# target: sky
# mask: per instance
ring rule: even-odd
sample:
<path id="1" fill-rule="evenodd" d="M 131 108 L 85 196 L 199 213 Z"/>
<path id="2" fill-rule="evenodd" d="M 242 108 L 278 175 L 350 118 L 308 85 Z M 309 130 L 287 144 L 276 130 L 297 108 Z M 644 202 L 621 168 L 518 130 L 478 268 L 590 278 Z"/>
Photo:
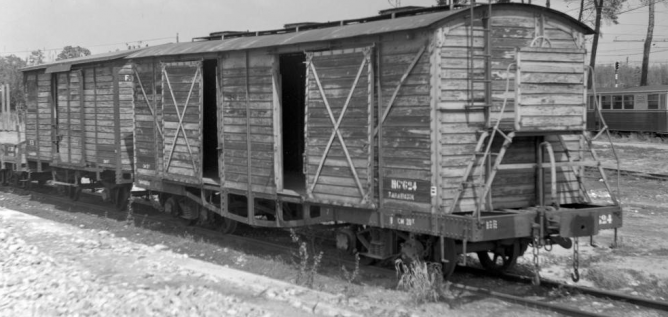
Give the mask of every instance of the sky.
<path id="1" fill-rule="evenodd" d="M 302 22 L 324 22 L 371 16 L 399 1 L 401 6 L 435 6 L 436 0 L 108 0 L 0 0 L 0 57 L 12 54 L 26 58 L 32 50 L 41 49 L 47 51 L 47 57 L 53 58 L 67 45 L 87 47 L 93 54 L 125 49 L 130 45 L 153 45 L 176 42 L 177 33 L 180 41 L 191 41 L 193 37 L 205 36 L 212 32 L 227 30 L 263 30 L 281 28 L 285 23 Z M 627 0 L 626 12 L 620 16 L 619 25 L 603 24 L 603 36 L 599 43 L 598 61 L 602 63 L 627 62 L 638 65 L 642 59 L 642 49 L 647 27 L 648 11 L 639 0 Z M 653 52 L 649 62 L 668 64 L 668 0 L 656 0 L 657 2 Z M 575 16 L 579 13 L 577 3 L 567 4 L 564 0 L 551 0 L 552 8 Z M 545 0 L 533 0 L 533 4 L 544 5 Z M 623 40 L 634 40 L 640 42 L 618 42 Z"/>

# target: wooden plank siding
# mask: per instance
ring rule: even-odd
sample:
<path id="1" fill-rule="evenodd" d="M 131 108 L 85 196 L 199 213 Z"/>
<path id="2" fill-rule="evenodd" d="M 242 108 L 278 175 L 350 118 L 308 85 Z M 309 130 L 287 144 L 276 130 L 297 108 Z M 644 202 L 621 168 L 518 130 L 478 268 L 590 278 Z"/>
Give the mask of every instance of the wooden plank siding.
<path id="1" fill-rule="evenodd" d="M 82 152 L 83 147 L 80 90 L 80 79 L 79 72 L 73 71 L 54 74 L 56 76 L 58 93 L 57 96 L 57 133 L 58 143 L 57 152 L 54 153 L 54 166 L 81 166 L 83 157 Z"/>
<path id="2" fill-rule="evenodd" d="M 584 130 L 586 110 L 584 94 L 585 51 L 581 49 L 528 48 L 524 47 L 517 52 L 519 65 L 516 76 L 520 77 L 517 87 L 516 96 L 517 102 L 515 114 L 515 129 L 519 131 L 554 130 Z"/>
<path id="3" fill-rule="evenodd" d="M 202 175 L 202 124 L 202 66 L 200 61 L 176 62 L 162 63 L 162 129 L 164 137 L 163 144 L 163 178 L 171 180 L 193 184 L 200 184 Z"/>
<path id="4" fill-rule="evenodd" d="M 224 189 L 249 190 L 249 183 L 253 192 L 275 195 L 276 191 L 274 175 L 274 145 L 273 104 L 274 92 L 273 83 L 275 56 L 259 51 L 248 52 L 228 53 L 221 61 L 219 67 L 220 71 L 222 103 L 222 116 L 219 120 L 222 124 L 222 142 L 223 154 L 221 168 Z"/>
<path id="5" fill-rule="evenodd" d="M 439 182 L 439 210 L 445 212 L 450 211 L 468 162 L 474 159 L 474 150 L 481 131 L 485 128 L 484 108 L 467 108 L 467 103 L 484 101 L 484 86 L 482 82 L 471 83 L 469 76 L 469 67 L 473 67 L 474 79 L 484 79 L 484 36 L 481 19 L 473 22 L 473 54 L 479 57 L 469 61 L 469 18 L 445 23 L 440 30 L 440 94 L 437 106 L 439 161 L 438 165 Z M 515 68 L 508 66 L 516 62 L 516 47 L 529 47 L 536 36 L 546 36 L 553 48 L 578 49 L 582 40 L 574 30 L 560 19 L 552 19 L 546 15 L 526 10 L 495 10 L 491 22 L 491 60 L 492 78 L 491 123 L 496 123 L 505 98 L 506 102 L 503 120 L 511 124 L 501 126 L 505 129 L 513 130 L 515 93 Z M 494 209 L 526 207 L 536 205 L 536 170 L 532 169 L 500 171 L 496 176 L 491 189 L 492 200 Z M 503 164 L 520 163 L 536 163 L 537 137 L 516 137 L 503 158 Z M 580 201 L 578 184 L 571 168 L 558 168 L 558 186 L 561 203 Z M 462 193 L 454 212 L 474 210 L 478 199 L 474 190 L 470 187 Z M 579 91 L 581 99 L 583 90 L 579 77 L 573 84 L 560 87 L 549 86 L 550 93 L 561 93 L 561 88 L 569 101 Z M 554 148 L 557 161 L 568 161 L 558 141 L 548 137 Z M 578 136 L 566 143 L 573 154 L 581 149 Z M 580 131 L 582 120 L 572 120 L 575 116 L 560 120 L 568 124 L 574 123 L 565 130 L 577 127 Z M 582 71 L 583 60 L 562 64 L 566 67 Z M 578 103 L 575 99 L 572 103 L 574 107 L 554 114 L 559 115 L 578 112 Z M 496 136 L 491 153 L 498 153 L 503 139 Z M 544 108 L 533 108 L 526 111 L 539 117 L 545 114 Z M 485 167 L 477 163 L 470 175 L 480 175 Z M 545 174 L 547 198 L 549 196 L 549 169 Z M 545 65 L 532 65 L 535 70 L 543 69 Z M 534 87 L 539 94 L 544 87 Z M 545 119 L 530 119 L 536 123 Z"/>
<path id="6" fill-rule="evenodd" d="M 430 212 L 431 204 L 432 155 L 431 112 L 431 77 L 431 53 L 428 47 L 431 32 L 419 32 L 410 40 L 400 36 L 389 36 L 379 45 L 380 55 L 378 78 L 380 82 L 380 90 L 381 114 L 390 109 L 381 129 L 382 150 L 378 155 L 382 155 L 382 165 L 379 169 L 383 175 L 378 182 L 383 182 L 381 196 L 383 200 L 383 208 L 401 210 L 410 210 L 422 212 Z M 404 75 L 406 80 L 398 87 Z M 391 100 L 396 90 L 397 92 L 395 100 Z M 413 67 L 409 68 L 416 58 L 418 58 Z"/>
<path id="7" fill-rule="evenodd" d="M 48 162 L 50 161 L 51 146 L 50 109 L 48 106 L 48 98 L 50 98 L 50 80 L 42 80 L 41 85 L 39 79 L 49 76 L 44 74 L 40 74 L 36 71 L 25 73 L 25 85 L 26 105 L 25 118 L 26 158 L 30 160 L 42 160 Z M 42 131 L 39 121 L 45 121 L 44 125 L 47 131 Z M 41 143 L 42 139 L 46 139 L 44 144 Z"/>
<path id="8" fill-rule="evenodd" d="M 131 66 L 123 63 L 107 63 L 97 65 L 87 66 L 64 73 L 58 73 L 59 83 L 58 128 L 60 140 L 57 159 L 53 166 L 66 167 L 91 167 L 117 171 L 129 172 L 133 170 L 133 162 L 134 158 L 132 104 L 133 106 Z M 62 81 L 69 77 L 69 86 L 63 86 Z M 77 81 L 72 80 L 77 77 Z"/>
<path id="9" fill-rule="evenodd" d="M 374 196 L 373 189 L 373 131 L 374 123 L 373 84 L 373 72 L 371 62 L 372 52 L 370 48 L 358 48 L 330 51 L 307 53 L 306 130 L 305 162 L 307 193 L 309 199 L 315 202 L 338 205 L 364 207 L 372 205 Z M 337 134 L 333 122 L 340 122 Z"/>
<path id="10" fill-rule="evenodd" d="M 162 177 L 163 173 L 163 154 L 164 148 L 162 132 L 163 109 L 162 108 L 162 91 L 161 70 L 155 61 L 151 60 L 138 61 L 134 65 L 135 72 L 134 103 L 134 115 L 135 127 L 134 131 L 135 161 L 135 176 L 138 180 L 147 178 L 149 179 Z"/>
<path id="11" fill-rule="evenodd" d="M 43 70 L 28 72 L 27 83 L 28 94 L 35 97 L 27 101 L 26 108 L 26 158 L 30 161 L 51 162 L 52 158 L 52 98 L 51 89 L 52 85 L 51 74 L 45 74 Z"/>

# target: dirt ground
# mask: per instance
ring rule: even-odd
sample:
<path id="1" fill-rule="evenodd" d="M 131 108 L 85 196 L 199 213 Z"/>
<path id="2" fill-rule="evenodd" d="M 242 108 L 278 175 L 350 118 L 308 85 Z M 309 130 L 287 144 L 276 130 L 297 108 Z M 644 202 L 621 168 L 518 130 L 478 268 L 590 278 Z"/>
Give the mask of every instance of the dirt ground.
<path id="1" fill-rule="evenodd" d="M 107 231 L 61 224 L 0 207 L 0 316 L 21 316 L 28 312 L 33 316 L 265 316 L 309 316 L 313 314 L 328 316 L 362 316 L 341 305 L 335 296 L 226 267 L 221 267 L 171 252 L 166 245 L 147 246 L 130 242 Z"/>

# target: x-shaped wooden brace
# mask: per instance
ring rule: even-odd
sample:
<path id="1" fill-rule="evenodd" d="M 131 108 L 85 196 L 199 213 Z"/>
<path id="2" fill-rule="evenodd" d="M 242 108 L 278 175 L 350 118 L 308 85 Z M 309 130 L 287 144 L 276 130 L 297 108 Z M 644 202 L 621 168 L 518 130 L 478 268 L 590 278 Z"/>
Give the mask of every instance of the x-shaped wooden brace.
<path id="1" fill-rule="evenodd" d="M 183 112 L 179 111 L 178 103 L 174 94 L 169 78 L 168 74 L 166 71 L 166 67 L 163 66 L 162 73 L 167 82 L 172 99 L 179 119 L 179 123 L 177 129 L 173 142 L 165 169 L 168 170 L 170 165 L 177 142 L 178 137 L 181 130 L 183 132 L 184 140 L 187 146 L 193 165 L 195 171 L 198 172 L 198 165 L 195 161 L 192 150 L 189 143 L 187 135 L 183 126 L 183 122 L 195 84 L 196 80 L 199 76 L 200 68 L 198 67 L 193 78 L 189 92 L 184 105 Z"/>
<path id="2" fill-rule="evenodd" d="M 330 119 L 334 127 L 317 169 L 313 183 L 308 191 L 311 196 L 316 185 L 325 162 L 326 158 L 336 136 L 341 144 L 343 150 L 359 191 L 362 197 L 361 203 L 364 204 L 368 199 L 368 194 L 364 190 L 344 140 L 339 129 L 340 124 L 345 114 L 358 82 L 364 68 L 369 62 L 370 55 L 368 50 L 364 51 L 365 56 L 359 69 L 356 77 L 337 121 L 334 116 L 314 65 L 311 58 L 308 62 L 308 66 L 313 73 L 316 82 Z"/>
<path id="3" fill-rule="evenodd" d="M 136 69 L 133 69 L 139 84 L 144 98 L 147 104 L 147 106 L 154 120 L 155 125 L 157 130 L 162 138 L 164 138 L 164 136 L 160 125 L 157 120 L 157 116 L 154 109 L 153 110 L 152 104 L 149 100 L 147 96 L 140 77 Z"/>

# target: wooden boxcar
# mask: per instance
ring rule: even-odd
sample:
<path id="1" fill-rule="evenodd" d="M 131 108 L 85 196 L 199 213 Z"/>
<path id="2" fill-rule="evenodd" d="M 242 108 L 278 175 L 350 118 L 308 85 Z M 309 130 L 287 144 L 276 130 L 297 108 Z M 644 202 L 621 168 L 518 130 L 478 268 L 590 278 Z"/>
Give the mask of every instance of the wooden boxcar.
<path id="1" fill-rule="evenodd" d="M 126 170 L 124 157 L 117 156 L 116 171 L 132 173 L 135 185 L 159 193 L 166 210 L 192 220 L 220 222 L 225 233 L 233 230 L 237 222 L 266 227 L 293 227 L 319 223 L 350 223 L 338 231 L 337 244 L 371 259 L 387 259 L 397 255 L 444 261 L 446 275 L 453 271 L 457 255 L 476 251 L 485 267 L 495 270 L 508 268 L 530 243 L 536 248 L 555 243 L 569 248 L 571 238 L 596 235 L 600 229 L 616 229 L 622 225 L 622 213 L 613 192 L 609 203 L 592 203 L 582 181 L 583 166 L 598 166 L 592 149 L 587 148 L 584 36 L 594 31 L 565 14 L 542 7 L 519 4 L 496 4 L 451 11 L 444 7 L 392 12 L 355 20 L 310 24 L 295 24 L 285 29 L 245 33 L 223 32 L 219 40 L 171 44 L 143 49 L 125 56 L 111 72 L 112 82 L 123 88 L 125 96 L 114 102 L 114 114 L 133 113 L 134 130 L 113 134 L 116 147 L 132 144 L 131 170 Z M 134 105 L 134 112 L 120 111 L 123 99 Z M 53 150 L 48 149 L 41 158 L 54 161 Z M 49 91 L 42 97 L 48 106 Z M 132 136 L 132 143 L 121 136 Z"/>
<path id="2" fill-rule="evenodd" d="M 599 106 L 605 122 L 610 130 L 624 132 L 644 132 L 662 134 L 668 134 L 668 106 L 667 102 L 668 84 L 659 86 L 652 86 L 621 88 L 598 88 L 596 97 L 591 89 L 588 93 L 588 114 L 587 129 L 592 130 L 598 130 L 603 126 L 595 111 L 595 101 Z"/>
<path id="3" fill-rule="evenodd" d="M 122 58 L 133 52 L 123 51 L 76 58 L 30 67 L 23 69 L 26 83 L 26 155 L 29 170 L 37 175 L 44 174 L 73 198 L 77 199 L 82 187 L 81 178 L 91 179 L 87 186 L 94 187 L 100 183 L 110 191 L 112 198 L 118 198 L 120 208 L 127 199 L 132 185 L 133 161 L 133 97 L 134 93 L 133 72 L 130 64 Z"/>
<path id="4" fill-rule="evenodd" d="M 621 209 L 614 198 L 609 204 L 591 204 L 581 179 L 583 166 L 597 164 L 585 158 L 586 80 L 584 36 L 593 32 L 590 28 L 557 11 L 530 5 L 500 4 L 453 11 L 434 8 L 392 13 L 358 20 L 302 25 L 267 32 L 225 33 L 220 40 L 175 44 L 145 49 L 127 56 L 136 65 L 135 108 L 135 185 L 162 192 L 165 208 L 191 219 L 221 215 L 228 232 L 236 221 L 258 226 L 285 227 L 337 221 L 354 225 L 338 234 L 340 247 L 358 248 L 366 258 L 385 259 L 397 254 L 424 254 L 449 263 L 446 272 L 454 267 L 456 253 L 478 252 L 489 269 L 510 266 L 529 244 L 559 243 L 568 247 L 568 238 L 595 235 L 601 229 L 621 227 Z M 501 256 L 503 263 L 494 263 L 488 252 Z"/>

